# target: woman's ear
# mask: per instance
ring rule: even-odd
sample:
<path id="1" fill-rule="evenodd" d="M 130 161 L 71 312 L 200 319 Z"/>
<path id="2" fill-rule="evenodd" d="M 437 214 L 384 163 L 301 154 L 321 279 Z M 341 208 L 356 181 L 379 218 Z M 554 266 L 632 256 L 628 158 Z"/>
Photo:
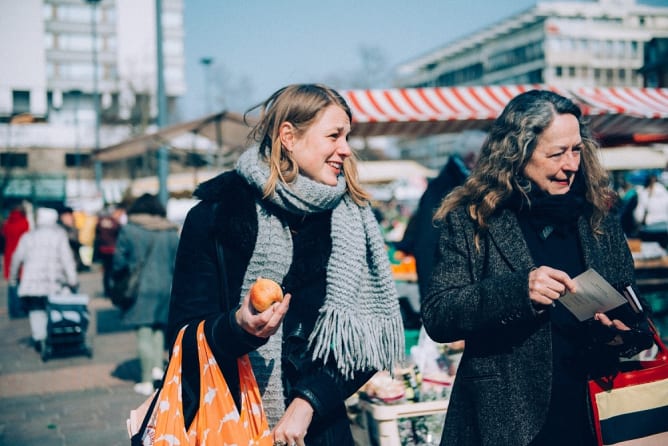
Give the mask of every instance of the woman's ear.
<path id="1" fill-rule="evenodd" d="M 280 141 L 284 148 L 288 151 L 292 151 L 293 144 L 296 138 L 294 126 L 289 122 L 283 122 L 279 127 L 279 135 Z"/>

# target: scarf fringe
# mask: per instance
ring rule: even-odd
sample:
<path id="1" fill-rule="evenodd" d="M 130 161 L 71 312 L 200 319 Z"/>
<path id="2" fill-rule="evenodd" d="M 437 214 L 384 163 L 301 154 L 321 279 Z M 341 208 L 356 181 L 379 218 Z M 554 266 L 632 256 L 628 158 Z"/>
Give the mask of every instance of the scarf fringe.
<path id="1" fill-rule="evenodd" d="M 334 308 L 329 308 L 322 311 L 311 335 L 309 341 L 313 349 L 313 359 L 320 359 L 326 362 L 331 354 L 340 372 L 348 379 L 353 378 L 355 371 L 366 370 L 385 370 L 392 371 L 397 364 L 404 360 L 405 346 L 403 322 L 400 317 L 382 318 L 379 314 L 376 319 L 353 317 Z"/>

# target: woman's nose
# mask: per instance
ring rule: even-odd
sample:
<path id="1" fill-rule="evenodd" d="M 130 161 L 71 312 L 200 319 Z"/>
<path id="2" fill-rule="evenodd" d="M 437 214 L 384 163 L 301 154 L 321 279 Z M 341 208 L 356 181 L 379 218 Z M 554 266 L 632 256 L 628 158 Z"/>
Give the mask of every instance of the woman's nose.
<path id="1" fill-rule="evenodd" d="M 564 169 L 566 170 L 573 171 L 577 171 L 579 168 L 580 158 L 580 154 L 577 152 L 567 152 L 566 160 L 564 165 Z"/>
<path id="2" fill-rule="evenodd" d="M 337 151 L 340 156 L 348 157 L 352 154 L 352 150 L 347 140 L 343 139 L 341 143 L 339 145 L 337 149 Z"/>

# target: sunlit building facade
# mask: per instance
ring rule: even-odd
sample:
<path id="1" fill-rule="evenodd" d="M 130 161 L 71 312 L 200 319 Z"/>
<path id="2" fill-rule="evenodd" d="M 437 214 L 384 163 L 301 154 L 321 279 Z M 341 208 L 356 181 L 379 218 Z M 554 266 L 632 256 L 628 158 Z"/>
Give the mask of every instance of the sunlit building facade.
<path id="1" fill-rule="evenodd" d="M 0 52 L 3 58 L 3 68 L 0 72 L 0 133 L 1 167 L 10 167 L 14 177 L 40 174 L 45 177 L 65 180 L 50 182 L 66 189 L 79 188 L 93 178 L 91 153 L 95 148 L 113 144 L 153 124 L 157 113 L 156 93 L 157 89 L 156 13 L 154 0 L 0 0 Z M 176 100 L 185 93 L 183 9 L 183 0 L 162 0 L 161 10 L 164 87 L 167 98 L 168 121 L 176 120 Z M 99 125 L 97 125 L 96 100 L 99 96 Z M 9 195 L 18 187 L 10 184 Z"/>
<path id="2" fill-rule="evenodd" d="M 406 63 L 398 68 L 396 85 L 402 87 L 436 87 L 480 85 L 547 84 L 565 88 L 588 86 L 621 86 L 642 87 L 646 84 L 643 74 L 646 46 L 650 41 L 668 37 L 668 7 L 647 6 L 632 0 L 599 0 L 576 2 L 540 2 L 530 9 L 485 28 Z M 416 159 L 431 167 L 438 167 L 456 147 L 456 139 L 447 136 L 409 144 L 403 152 L 404 156 Z"/>

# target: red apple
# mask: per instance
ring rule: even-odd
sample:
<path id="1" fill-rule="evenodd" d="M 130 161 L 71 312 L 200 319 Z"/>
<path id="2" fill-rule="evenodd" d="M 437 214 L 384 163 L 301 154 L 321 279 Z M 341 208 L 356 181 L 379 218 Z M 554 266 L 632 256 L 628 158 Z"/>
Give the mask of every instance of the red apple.
<path id="1" fill-rule="evenodd" d="M 282 302 L 283 298 L 283 292 L 279 284 L 270 279 L 259 277 L 251 287 L 250 290 L 250 300 L 252 305 L 258 312 L 262 312 L 268 309 L 273 303 Z"/>

